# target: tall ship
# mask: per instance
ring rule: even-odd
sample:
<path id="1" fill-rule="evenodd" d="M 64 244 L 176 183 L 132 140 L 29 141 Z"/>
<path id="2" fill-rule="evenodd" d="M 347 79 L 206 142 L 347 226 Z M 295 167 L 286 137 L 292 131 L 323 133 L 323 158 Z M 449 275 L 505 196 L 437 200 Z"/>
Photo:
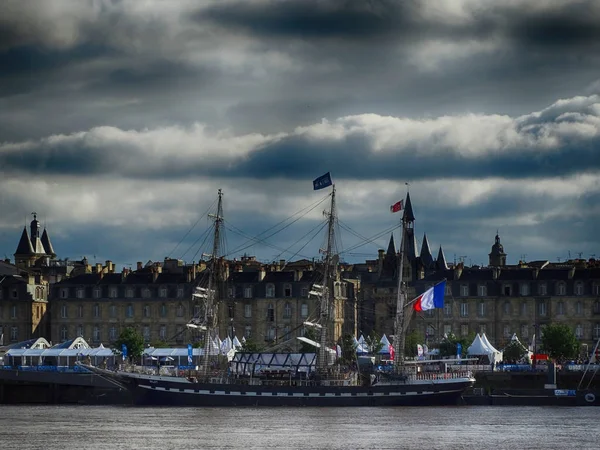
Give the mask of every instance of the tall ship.
<path id="1" fill-rule="evenodd" d="M 204 333 L 203 356 L 197 369 L 175 376 L 138 370 L 109 370 L 84 363 L 82 366 L 130 391 L 138 405 L 208 406 L 410 406 L 457 404 L 466 389 L 473 386 L 475 379 L 469 371 L 448 371 L 449 360 L 406 361 L 404 355 L 405 337 L 413 307 L 407 300 L 407 285 L 402 281 L 404 241 L 407 229 L 405 217 L 401 218 L 402 232 L 399 260 L 397 302 L 393 340 L 393 363 L 390 370 L 366 373 L 357 366 L 345 367 L 335 363 L 331 355 L 331 347 L 335 345 L 328 333 L 334 312 L 335 279 L 339 257 L 334 251 L 336 216 L 336 190 L 328 173 L 313 182 L 314 190 L 331 187 L 329 210 L 325 213 L 327 217 L 327 244 L 323 250 L 322 281 L 313 284 L 309 294 L 319 299 L 319 320 L 311 324 L 317 332 L 319 341 L 300 338 L 317 348 L 315 354 L 273 354 L 269 361 L 280 361 L 266 369 L 258 363 L 261 355 L 236 353 L 227 367 L 218 368 L 211 338 L 217 330 L 218 307 L 222 296 L 219 272 L 221 266 L 220 245 L 223 220 L 223 194 L 218 190 L 217 213 L 211 216 L 214 222 L 212 252 L 209 256 L 208 282 L 195 288 L 193 295 L 204 303 L 202 317 L 194 317 L 187 326 Z"/>

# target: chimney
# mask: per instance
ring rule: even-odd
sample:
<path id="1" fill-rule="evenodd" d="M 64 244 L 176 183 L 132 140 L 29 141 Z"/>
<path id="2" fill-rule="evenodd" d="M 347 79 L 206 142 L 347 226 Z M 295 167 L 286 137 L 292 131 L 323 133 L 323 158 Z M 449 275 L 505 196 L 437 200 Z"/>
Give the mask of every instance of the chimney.
<path id="1" fill-rule="evenodd" d="M 101 273 L 102 271 L 102 264 L 98 263 L 96 263 L 95 266 L 95 272 L 97 273 Z"/>
<path id="2" fill-rule="evenodd" d="M 568 276 L 568 279 L 573 279 L 573 278 L 575 274 L 576 269 L 574 266 L 570 268 Z"/>
<path id="3" fill-rule="evenodd" d="M 456 265 L 454 269 L 454 279 L 460 279 L 464 267 L 464 263 L 461 262 Z"/>
<path id="4" fill-rule="evenodd" d="M 122 275 L 121 279 L 124 280 L 127 276 L 129 272 L 129 270 L 125 267 L 123 267 L 121 274 Z"/>
<path id="5" fill-rule="evenodd" d="M 143 263 L 138 261 L 137 264 L 137 270 L 141 270 L 143 267 L 142 263 L 143 265 Z"/>
<path id="6" fill-rule="evenodd" d="M 279 262 L 279 266 L 278 270 L 282 270 L 284 268 L 286 261 L 287 260 L 281 259 Z"/>
<path id="7" fill-rule="evenodd" d="M 259 282 L 263 280 L 266 274 L 265 266 L 263 265 L 261 265 L 259 271 Z"/>
<path id="8" fill-rule="evenodd" d="M 114 273 L 114 267 L 112 261 L 108 260 L 106 260 L 105 263 L 107 269 L 107 273 Z"/>
<path id="9" fill-rule="evenodd" d="M 299 281 L 301 280 L 303 275 L 303 271 L 301 270 L 298 270 L 294 271 L 294 281 Z"/>
<path id="10" fill-rule="evenodd" d="M 151 270 L 152 270 L 152 282 L 155 283 L 160 273 L 159 267 L 155 266 L 153 266 Z"/>
<path id="11" fill-rule="evenodd" d="M 196 279 L 197 275 L 197 266 L 193 261 L 192 266 L 192 281 L 194 281 Z"/>

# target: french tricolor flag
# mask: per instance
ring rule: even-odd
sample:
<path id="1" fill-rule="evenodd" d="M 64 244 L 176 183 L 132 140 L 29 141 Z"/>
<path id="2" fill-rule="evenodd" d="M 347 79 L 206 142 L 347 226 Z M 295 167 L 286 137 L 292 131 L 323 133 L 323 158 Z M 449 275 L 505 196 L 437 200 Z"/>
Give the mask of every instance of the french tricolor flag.
<path id="1" fill-rule="evenodd" d="M 414 300 L 413 307 L 415 311 L 421 311 L 430 310 L 436 308 L 444 308 L 444 297 L 446 282 L 445 280 L 429 289 L 419 296 Z"/>

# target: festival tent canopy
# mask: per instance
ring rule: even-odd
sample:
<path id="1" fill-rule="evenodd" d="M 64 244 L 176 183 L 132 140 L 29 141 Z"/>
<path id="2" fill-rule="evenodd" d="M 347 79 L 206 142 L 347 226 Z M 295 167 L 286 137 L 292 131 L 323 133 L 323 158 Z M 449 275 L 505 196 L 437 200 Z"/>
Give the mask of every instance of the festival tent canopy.
<path id="1" fill-rule="evenodd" d="M 498 362 L 502 360 L 502 354 L 494 348 L 487 345 L 482 337 L 478 333 L 473 342 L 469 347 L 467 351 L 467 355 L 472 356 L 488 356 L 490 362 Z"/>

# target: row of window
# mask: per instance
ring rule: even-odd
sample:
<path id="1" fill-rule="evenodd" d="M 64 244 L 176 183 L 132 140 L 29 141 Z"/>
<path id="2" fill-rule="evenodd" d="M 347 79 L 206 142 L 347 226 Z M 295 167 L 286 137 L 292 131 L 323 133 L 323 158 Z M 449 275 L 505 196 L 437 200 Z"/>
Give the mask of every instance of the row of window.
<path id="1" fill-rule="evenodd" d="M 555 291 L 556 295 L 567 295 L 567 283 L 563 281 L 558 281 L 555 286 Z M 523 296 L 527 296 L 532 294 L 529 283 L 519 283 L 519 295 Z M 578 296 L 584 295 L 585 291 L 585 286 L 583 282 L 575 282 L 573 293 Z M 504 284 L 502 287 L 502 294 L 506 296 L 511 296 L 515 295 L 513 284 Z M 537 295 L 544 296 L 548 295 L 548 285 L 545 283 L 537 283 Z M 487 285 L 481 284 L 477 286 L 477 296 L 488 296 L 488 292 Z M 470 286 L 467 284 L 460 284 L 460 295 L 465 297 L 470 296 Z M 600 296 L 600 284 L 594 284 L 592 287 L 592 295 Z M 451 285 L 446 284 L 446 295 L 452 295 Z"/>
<path id="2" fill-rule="evenodd" d="M 60 318 L 65 319 L 69 318 L 69 313 L 74 305 L 62 304 L 60 308 Z M 97 303 L 92 306 L 92 315 L 94 318 L 101 319 L 102 315 L 103 305 Z M 125 317 L 132 318 L 135 316 L 135 305 L 131 303 L 125 306 Z M 147 318 L 152 317 L 152 305 L 143 305 L 142 310 L 142 317 Z M 108 308 L 110 318 L 117 318 L 119 306 L 117 305 L 109 305 Z M 185 306 L 181 303 L 176 306 L 176 317 L 185 317 Z M 164 303 L 159 306 L 158 311 L 160 317 L 166 317 L 168 312 L 168 305 Z M 83 318 L 85 309 L 84 305 L 76 305 L 76 318 Z M 194 315 L 199 314 L 199 307 L 198 305 L 194 307 Z"/>
<path id="3" fill-rule="evenodd" d="M 228 298 L 235 298 L 239 289 L 243 295 L 243 298 L 254 298 L 254 286 L 234 286 L 228 288 Z M 266 285 L 265 298 L 276 298 L 276 289 L 275 284 L 270 283 Z M 346 287 L 345 283 L 336 283 L 336 296 L 346 296 Z M 86 287 L 77 287 L 75 290 L 75 298 L 86 298 Z M 283 284 L 283 297 L 292 297 L 292 284 Z M 132 287 L 125 288 L 125 298 L 135 298 L 136 288 Z M 119 291 L 117 287 L 109 287 L 108 294 L 108 298 L 118 298 Z M 92 291 L 92 297 L 97 299 L 102 298 L 102 287 L 95 287 Z M 141 288 L 141 298 L 148 298 L 152 297 L 152 291 L 148 288 Z M 168 290 L 166 287 L 159 287 L 158 292 L 158 298 L 167 298 Z M 69 288 L 60 288 L 60 298 L 69 298 Z M 184 298 L 185 289 L 182 287 L 177 287 L 177 298 Z M 309 287 L 302 287 L 301 292 L 301 297 L 307 298 L 309 293 Z"/>
<path id="4" fill-rule="evenodd" d="M 75 298 L 86 298 L 86 288 L 82 287 L 75 288 Z M 108 291 L 108 298 L 119 298 L 119 289 L 116 287 L 110 287 Z M 125 298 L 135 298 L 136 288 L 132 287 L 125 288 Z M 141 298 L 148 298 L 152 297 L 152 291 L 148 288 L 141 288 Z M 97 287 L 92 290 L 92 298 L 102 298 L 102 288 Z M 168 294 L 168 290 L 165 286 L 158 289 L 158 297 L 163 298 L 167 298 Z M 69 298 L 69 288 L 62 287 L 64 288 L 60 288 L 60 298 Z M 178 287 L 176 293 L 176 298 L 183 298 L 185 290 L 183 287 Z"/>
<path id="5" fill-rule="evenodd" d="M 113 342 L 118 339 L 119 334 L 119 330 L 117 326 L 111 326 L 106 329 L 98 325 L 92 327 L 91 332 L 91 336 L 84 336 L 85 330 L 84 325 L 78 325 L 75 329 L 75 333 L 77 337 L 82 337 L 87 340 L 90 339 L 92 342 L 97 343 L 102 342 L 103 338 L 107 337 L 109 341 Z M 157 331 L 156 338 L 162 341 L 170 341 L 172 337 L 178 342 L 183 342 L 184 336 L 184 330 L 183 326 L 177 326 L 175 331 L 174 336 L 170 336 L 167 332 L 168 330 L 167 325 L 161 325 L 155 330 Z M 147 343 L 151 342 L 152 337 L 151 328 L 150 326 L 141 326 L 141 332 L 145 342 Z M 61 341 L 65 341 L 71 338 L 68 327 L 64 325 L 59 328 L 59 337 Z M 109 333 L 103 336 L 103 331 Z"/>
<path id="6" fill-rule="evenodd" d="M 286 302 L 283 308 L 282 315 L 283 319 L 289 319 L 292 317 L 293 311 L 292 305 L 288 302 Z M 266 314 L 267 321 L 273 322 L 275 319 L 275 310 L 273 304 L 269 303 L 267 307 Z M 252 318 L 253 305 L 251 304 L 244 304 L 244 318 Z M 303 303 L 300 308 L 300 314 L 303 319 L 307 318 L 309 314 L 309 308 L 307 303 Z M 231 318 L 232 316 L 231 312 L 230 314 Z"/>
<path id="7" fill-rule="evenodd" d="M 521 303 L 517 312 L 512 303 L 507 301 L 503 304 L 502 308 L 503 314 L 507 316 L 516 313 L 522 316 L 528 315 L 530 306 L 526 301 Z M 481 318 L 486 317 L 488 313 L 489 302 L 480 301 L 476 306 L 476 315 Z M 537 303 L 537 315 L 543 317 L 548 316 L 548 302 L 545 300 L 539 300 Z M 553 313 L 558 316 L 567 314 L 567 310 L 565 302 L 560 301 L 556 303 Z M 470 304 L 467 302 L 462 302 L 458 304 L 460 317 L 469 317 L 469 308 Z M 453 302 L 445 302 L 444 309 L 444 316 L 448 317 L 452 317 L 453 313 Z M 583 304 L 580 300 L 574 303 L 575 315 L 584 315 L 584 310 Z M 595 301 L 592 310 L 592 314 L 600 314 L 600 301 Z M 435 315 L 435 309 L 425 311 L 425 316 L 432 317 Z M 390 307 L 390 317 L 395 317 L 395 307 Z"/>

